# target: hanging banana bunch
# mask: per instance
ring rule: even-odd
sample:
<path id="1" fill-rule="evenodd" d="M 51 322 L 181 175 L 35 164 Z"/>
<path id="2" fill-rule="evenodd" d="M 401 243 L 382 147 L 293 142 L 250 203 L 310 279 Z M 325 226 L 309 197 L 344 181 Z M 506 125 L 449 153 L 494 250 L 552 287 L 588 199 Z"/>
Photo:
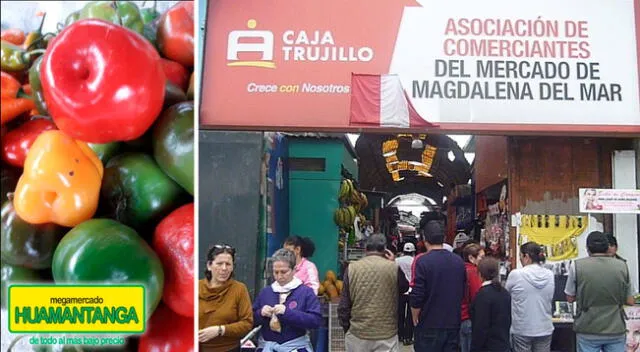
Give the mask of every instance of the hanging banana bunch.
<path id="1" fill-rule="evenodd" d="M 520 235 L 518 239 L 518 246 L 528 241 L 534 241 L 544 247 L 548 261 L 559 261 L 578 257 L 577 237 L 583 233 L 588 227 L 588 216 L 546 215 L 521 215 Z"/>

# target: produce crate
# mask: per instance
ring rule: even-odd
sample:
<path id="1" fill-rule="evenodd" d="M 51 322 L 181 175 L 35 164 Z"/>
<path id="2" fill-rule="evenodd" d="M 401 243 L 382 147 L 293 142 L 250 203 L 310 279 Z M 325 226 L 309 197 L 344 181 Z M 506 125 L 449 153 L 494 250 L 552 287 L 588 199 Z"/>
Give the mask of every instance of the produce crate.
<path id="1" fill-rule="evenodd" d="M 329 332 L 328 330 L 329 347 L 328 352 L 346 352 L 345 339 L 345 335 L 342 327 L 340 326 L 337 312 L 338 308 L 338 303 L 329 303 Z"/>
<path id="2" fill-rule="evenodd" d="M 347 248 L 346 259 L 345 256 L 344 251 L 340 251 L 340 259 L 344 261 L 355 261 L 360 259 L 364 257 L 365 256 L 364 249 L 362 248 Z"/>

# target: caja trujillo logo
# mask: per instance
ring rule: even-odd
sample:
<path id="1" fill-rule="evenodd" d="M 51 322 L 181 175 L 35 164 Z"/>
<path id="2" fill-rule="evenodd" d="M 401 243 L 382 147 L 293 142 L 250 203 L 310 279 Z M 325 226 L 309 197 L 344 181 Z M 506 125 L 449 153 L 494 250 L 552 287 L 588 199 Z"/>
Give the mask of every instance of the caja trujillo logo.
<path id="1" fill-rule="evenodd" d="M 263 30 L 255 30 L 258 22 L 251 18 L 247 23 L 248 30 L 238 30 L 230 32 L 228 39 L 228 45 L 227 54 L 228 66 L 245 66 L 252 67 L 275 68 L 275 62 L 273 61 L 274 51 L 274 36 L 271 31 Z M 257 53 L 261 54 L 260 60 L 247 61 L 243 61 L 238 58 L 238 53 Z M 248 40 L 260 40 L 256 43 L 252 42 L 241 42 L 241 40 Z"/>
<path id="2" fill-rule="evenodd" d="M 275 52 L 282 52 L 281 61 L 288 62 L 370 62 L 374 57 L 374 50 L 367 46 L 339 46 L 331 29 L 300 30 L 288 29 L 282 32 L 280 45 L 276 46 L 275 37 L 273 31 L 256 29 L 258 22 L 254 19 L 248 19 L 247 24 L 247 30 L 235 30 L 230 32 L 228 36 L 227 55 L 228 66 L 242 66 L 268 68 L 275 69 L 276 65 L 274 59 Z M 240 55 L 253 58 L 251 60 L 240 59 Z"/>
<path id="3" fill-rule="evenodd" d="M 8 303 L 9 331 L 13 333 L 82 333 L 86 332 L 97 333 L 141 333 L 145 332 L 146 318 L 145 286 L 139 285 L 27 285 L 22 284 L 8 286 Z"/>

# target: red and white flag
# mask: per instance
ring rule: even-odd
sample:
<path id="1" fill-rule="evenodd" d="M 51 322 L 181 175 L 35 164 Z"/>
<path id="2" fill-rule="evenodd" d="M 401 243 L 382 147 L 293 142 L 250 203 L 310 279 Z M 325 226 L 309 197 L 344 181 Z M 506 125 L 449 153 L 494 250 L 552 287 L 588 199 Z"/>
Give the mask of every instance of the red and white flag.
<path id="1" fill-rule="evenodd" d="M 439 125 L 428 122 L 420 116 L 412 105 L 402 86 L 399 76 L 394 74 L 375 75 L 367 74 L 352 74 L 351 89 L 350 126 L 357 126 L 393 127 L 398 128 L 421 127 L 436 127 Z"/>

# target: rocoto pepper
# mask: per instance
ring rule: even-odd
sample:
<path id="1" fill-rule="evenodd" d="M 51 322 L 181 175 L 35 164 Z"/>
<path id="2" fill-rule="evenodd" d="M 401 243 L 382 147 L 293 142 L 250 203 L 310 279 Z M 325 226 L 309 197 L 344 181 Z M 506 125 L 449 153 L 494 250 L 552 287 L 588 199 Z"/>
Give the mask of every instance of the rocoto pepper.
<path id="1" fill-rule="evenodd" d="M 15 45 L 22 45 L 25 40 L 25 35 L 24 31 L 21 30 L 16 28 L 9 28 L 11 29 L 2 30 L 0 36 L 1 40 L 8 42 Z"/>
<path id="2" fill-rule="evenodd" d="M 157 1 L 153 0 L 153 7 L 148 8 L 144 8 L 140 10 L 140 13 L 144 24 L 147 24 L 152 22 L 157 18 L 161 15 L 160 14 L 157 10 Z"/>
<path id="3" fill-rule="evenodd" d="M 94 18 L 92 19 L 101 19 L 130 29 L 142 35 L 144 25 L 140 10 L 135 3 L 128 1 L 93 1 L 85 5 L 79 12 L 77 20 Z"/>
<path id="4" fill-rule="evenodd" d="M 149 229 L 150 224 L 155 224 L 165 215 L 179 204 L 185 193 L 180 186 L 162 171 L 152 157 L 143 153 L 124 153 L 111 158 L 106 165 L 101 192 L 104 208 L 107 216 L 116 220 L 137 230 Z"/>
<path id="5" fill-rule="evenodd" d="M 119 25 L 96 19 L 84 19 L 73 23 L 52 40 L 44 56 L 41 69 L 41 80 L 47 108 L 58 128 L 78 140 L 98 144 L 136 139 L 146 132 L 161 112 L 164 97 L 165 77 L 158 52 L 154 48 L 144 37 Z"/>
<path id="6" fill-rule="evenodd" d="M 82 222 L 92 218 L 97 209 L 102 178 L 104 172 L 102 163 L 86 143 L 74 140 L 62 131 L 55 130 L 43 132 L 39 135 L 29 150 L 24 165 L 24 171 L 17 184 L 14 196 L 14 206 L 17 213 L 22 219 L 32 224 L 53 223 L 68 227 L 72 227 Z"/>
<path id="7" fill-rule="evenodd" d="M 178 63 L 161 57 L 161 59 L 163 70 L 168 80 L 181 89 L 181 90 L 186 91 L 188 87 L 189 74 L 185 68 L 185 67 Z"/>
<path id="8" fill-rule="evenodd" d="M 194 5 L 193 1 L 181 1 L 162 14 L 158 27 L 157 43 L 162 55 L 189 68 L 194 66 Z"/>
<path id="9" fill-rule="evenodd" d="M 189 203 L 173 211 L 158 224 L 155 230 L 152 242 L 152 246 L 163 264 L 165 279 L 163 294 L 163 302 L 169 306 L 174 312 L 187 317 L 193 317 L 194 297 L 193 293 L 194 269 L 193 261 L 194 251 L 194 203 Z"/>
<path id="10" fill-rule="evenodd" d="M 33 143 L 42 132 L 56 129 L 55 124 L 49 120 L 44 118 L 35 118 L 24 123 L 15 129 L 11 130 L 2 140 L 2 159 L 9 164 L 18 167 L 23 167 L 28 151 Z"/>
<path id="11" fill-rule="evenodd" d="M 149 321 L 146 331 L 140 338 L 138 352 L 156 352 L 163 351 L 194 352 L 193 331 L 193 318 L 181 316 L 174 312 L 164 304 L 160 304 Z"/>
<path id="12" fill-rule="evenodd" d="M 18 265 L 33 269 L 41 269 L 50 268 L 54 252 L 58 244 L 68 229 L 51 223 L 41 224 L 30 224 L 21 219 L 16 213 L 11 201 L 7 201 L 2 205 L 1 216 L 0 254 L 2 261 L 14 265 Z"/>
<path id="13" fill-rule="evenodd" d="M 176 104 L 165 110 L 154 126 L 153 135 L 153 145 L 154 157 L 160 168 L 170 177 L 193 196 L 194 193 L 194 114 L 195 110 L 193 100 Z"/>
<path id="14" fill-rule="evenodd" d="M 141 284 L 145 286 L 145 298 L 146 318 L 149 319 L 161 300 L 164 281 L 164 275 L 162 264 L 157 255 L 145 240 L 135 231 L 131 228 L 111 219 L 91 219 L 75 227 L 64 236 L 55 251 L 52 263 L 52 269 L 53 277 L 56 283 L 77 284 L 87 283 L 130 284 Z"/>

